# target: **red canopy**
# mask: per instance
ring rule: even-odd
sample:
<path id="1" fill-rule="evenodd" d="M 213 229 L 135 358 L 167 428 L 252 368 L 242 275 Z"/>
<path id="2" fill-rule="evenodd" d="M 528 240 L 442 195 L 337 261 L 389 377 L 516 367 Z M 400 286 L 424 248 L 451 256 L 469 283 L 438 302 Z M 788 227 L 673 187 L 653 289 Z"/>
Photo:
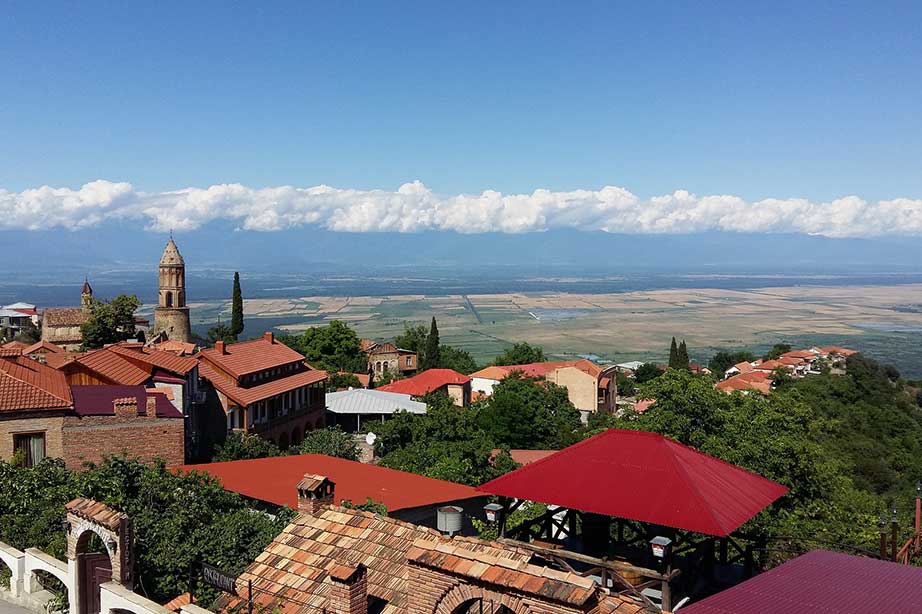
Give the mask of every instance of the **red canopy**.
<path id="1" fill-rule="evenodd" d="M 645 522 L 717 536 L 725 537 L 789 490 L 784 486 L 655 433 L 611 429 L 600 434 L 482 485 L 477 489 L 490 494 L 546 503 L 583 511 Z"/>

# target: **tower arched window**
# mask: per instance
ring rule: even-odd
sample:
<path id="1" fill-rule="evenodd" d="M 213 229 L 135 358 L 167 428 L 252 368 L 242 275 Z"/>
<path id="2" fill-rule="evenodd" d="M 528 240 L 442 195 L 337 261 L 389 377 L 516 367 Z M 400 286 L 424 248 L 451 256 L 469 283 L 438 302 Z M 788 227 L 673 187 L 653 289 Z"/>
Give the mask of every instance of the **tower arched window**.
<path id="1" fill-rule="evenodd" d="M 173 296 L 172 292 L 167 291 L 165 295 L 165 306 L 168 307 L 173 307 Z"/>

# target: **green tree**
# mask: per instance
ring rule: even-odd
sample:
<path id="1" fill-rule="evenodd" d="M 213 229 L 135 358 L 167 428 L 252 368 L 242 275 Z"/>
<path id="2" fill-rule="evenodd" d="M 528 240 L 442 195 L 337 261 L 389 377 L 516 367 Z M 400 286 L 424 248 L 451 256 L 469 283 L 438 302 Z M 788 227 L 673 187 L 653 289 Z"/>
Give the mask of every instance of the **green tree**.
<path id="1" fill-rule="evenodd" d="M 417 353 L 421 360 L 424 353 L 428 335 L 428 329 L 423 325 L 410 326 L 404 323 L 404 332 L 396 336 L 394 340 L 395 345 L 399 348 L 408 350 Z"/>
<path id="2" fill-rule="evenodd" d="M 634 377 L 636 384 L 644 384 L 658 377 L 663 374 L 663 369 L 654 363 L 644 363 L 635 370 Z"/>
<path id="3" fill-rule="evenodd" d="M 517 373 L 512 373 L 494 386 L 491 396 L 484 400 L 479 410 L 479 424 L 500 447 L 515 449 L 558 449 L 574 443 L 580 426 L 580 413 L 569 400 L 566 388 L 547 382 L 521 376 Z"/>
<path id="4" fill-rule="evenodd" d="M 707 367 L 718 377 L 722 377 L 725 372 L 731 367 L 741 362 L 753 362 L 756 358 L 751 352 L 745 351 L 738 351 L 734 352 L 724 351 L 718 351 L 710 360 Z"/>
<path id="5" fill-rule="evenodd" d="M 618 395 L 629 397 L 634 395 L 636 390 L 635 380 L 624 373 L 618 371 L 616 374 L 616 383 Z"/>
<path id="6" fill-rule="evenodd" d="M 437 368 L 440 364 L 440 344 L 439 333 L 435 316 L 431 321 L 430 329 L 426 339 L 423 368 Z"/>
<path id="7" fill-rule="evenodd" d="M 327 391 L 330 392 L 352 388 L 361 388 L 362 386 L 361 382 L 355 374 L 351 373 L 340 372 L 330 374 L 327 380 Z"/>
<path id="8" fill-rule="evenodd" d="M 438 366 L 442 368 L 448 368 L 464 374 L 470 374 L 478 369 L 476 362 L 470 353 L 464 350 L 450 346 L 442 345 L 440 348 L 440 361 Z"/>
<path id="9" fill-rule="evenodd" d="M 279 448 L 272 442 L 257 435 L 233 432 L 228 434 L 224 442 L 217 445 L 212 461 L 216 462 L 251 459 L 278 456 L 282 454 Z"/>
<path id="10" fill-rule="evenodd" d="M 306 433 L 302 442 L 293 453 L 300 454 L 319 454 L 351 460 L 358 460 L 360 452 L 358 443 L 353 435 L 344 432 L 338 427 L 330 427 L 319 429 Z"/>
<path id="11" fill-rule="evenodd" d="M 30 319 L 26 319 L 23 324 L 18 334 L 15 336 L 15 340 L 32 345 L 41 340 L 41 331 Z M 2 334 L 0 334 L 0 338 L 2 338 Z"/>
<path id="12" fill-rule="evenodd" d="M 230 326 L 219 323 L 207 331 L 207 336 L 209 344 L 212 345 L 218 341 L 223 341 L 228 344 L 236 342 L 236 338 Z"/>
<path id="13" fill-rule="evenodd" d="M 355 331 L 342 321 L 332 320 L 328 325 L 308 328 L 301 335 L 280 335 L 279 340 L 302 354 L 313 367 L 333 372 L 343 371 L 352 373 L 357 372 L 363 373 L 367 371 L 367 357 L 361 350 L 359 338 Z"/>
<path id="14" fill-rule="evenodd" d="M 541 347 L 531 345 L 526 342 L 520 342 L 505 350 L 504 353 L 496 357 L 492 364 L 499 366 L 514 365 L 520 365 L 547 361 L 547 357 Z"/>
<path id="15" fill-rule="evenodd" d="M 675 368 L 689 370 L 690 362 L 686 343 L 684 339 L 683 339 L 678 347 L 676 359 L 676 364 Z"/>
<path id="16" fill-rule="evenodd" d="M 678 348 L 676 339 L 673 335 L 671 342 L 668 364 L 669 368 L 677 368 L 678 364 Z"/>
<path id="17" fill-rule="evenodd" d="M 231 332 L 235 339 L 244 331 L 244 320 L 243 301 L 239 273 L 235 271 L 233 280 L 232 303 L 232 310 L 230 328 Z"/>
<path id="18" fill-rule="evenodd" d="M 359 504 L 355 504 L 350 500 L 346 499 L 342 500 L 341 505 L 345 508 L 371 512 L 381 516 L 387 516 L 387 507 L 382 503 L 374 500 L 369 497 L 366 497 L 366 502 Z"/>
<path id="19" fill-rule="evenodd" d="M 132 338 L 136 335 L 134 313 L 140 306 L 140 300 L 134 295 L 126 295 L 122 294 L 107 302 L 102 302 L 94 298 L 89 308 L 89 312 L 81 328 L 84 349 L 95 349 Z"/>

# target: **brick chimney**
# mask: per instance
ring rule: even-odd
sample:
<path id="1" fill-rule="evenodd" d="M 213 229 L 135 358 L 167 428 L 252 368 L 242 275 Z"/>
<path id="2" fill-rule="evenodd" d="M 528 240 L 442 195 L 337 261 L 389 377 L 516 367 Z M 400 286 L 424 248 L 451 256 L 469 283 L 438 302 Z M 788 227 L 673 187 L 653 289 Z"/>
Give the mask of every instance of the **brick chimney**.
<path id="1" fill-rule="evenodd" d="M 330 584 L 328 611 L 331 614 L 368 614 L 368 600 L 367 571 L 365 566 L 360 563 L 354 566 L 345 564 L 335 566 L 330 572 L 329 576 Z"/>
<path id="2" fill-rule="evenodd" d="M 122 398 L 113 399 L 113 406 L 116 417 L 121 418 L 136 419 L 138 416 L 138 400 L 134 397 L 126 397 Z"/>
<path id="3" fill-rule="evenodd" d="M 222 340 L 220 340 L 215 342 L 215 344 L 214 348 L 219 354 L 223 355 L 226 353 L 225 342 Z"/>
<path id="4" fill-rule="evenodd" d="M 157 400 L 155 394 L 148 394 L 146 398 L 146 413 L 147 417 L 152 418 L 156 418 L 156 410 Z"/>
<path id="5" fill-rule="evenodd" d="M 298 510 L 312 515 L 318 515 L 323 508 L 333 504 L 335 488 L 335 483 L 324 476 L 312 474 L 305 474 L 297 486 L 298 494 Z"/>
<path id="6" fill-rule="evenodd" d="M 266 331 L 263 336 L 264 339 L 270 343 L 274 343 L 274 335 L 272 331 Z"/>

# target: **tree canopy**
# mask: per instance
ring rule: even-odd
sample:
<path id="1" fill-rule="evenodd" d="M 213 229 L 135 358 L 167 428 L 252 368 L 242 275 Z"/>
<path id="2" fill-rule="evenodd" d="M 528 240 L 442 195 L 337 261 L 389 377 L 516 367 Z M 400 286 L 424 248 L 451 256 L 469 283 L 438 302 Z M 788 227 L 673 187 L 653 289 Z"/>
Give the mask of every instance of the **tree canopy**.
<path id="1" fill-rule="evenodd" d="M 81 327 L 84 349 L 97 349 L 109 344 L 115 343 L 133 338 L 136 334 L 134 314 L 141 304 L 136 295 L 118 295 L 109 302 L 103 302 L 96 299 L 92 299 L 87 316 Z"/>
<path id="2" fill-rule="evenodd" d="M 634 377 L 636 383 L 641 384 L 646 383 L 658 377 L 663 374 L 663 369 L 654 363 L 644 363 L 635 370 Z"/>
<path id="3" fill-rule="evenodd" d="M 763 356 L 763 360 L 773 360 L 779 358 L 783 354 L 791 351 L 793 347 L 789 344 L 785 343 L 777 343 Z"/>
<path id="4" fill-rule="evenodd" d="M 232 299 L 232 309 L 230 327 L 231 333 L 236 340 L 244 330 L 244 317 L 242 293 L 239 273 L 235 271 L 233 280 Z"/>
<path id="5" fill-rule="evenodd" d="M 359 337 L 355 331 L 342 321 L 332 320 L 328 325 L 309 328 L 299 335 L 280 335 L 279 340 L 302 354 L 313 367 L 333 372 L 341 371 L 367 373 L 367 357 L 361 350 Z"/>
<path id="6" fill-rule="evenodd" d="M 539 362 L 545 362 L 547 358 L 542 348 L 538 346 L 531 345 L 526 342 L 520 342 L 507 349 L 493 360 L 492 364 L 499 366 L 528 364 Z"/>
<path id="7" fill-rule="evenodd" d="M 425 362 L 421 363 L 423 369 L 435 368 L 440 367 L 440 342 L 439 333 L 435 316 L 431 321 L 430 329 L 426 338 L 424 358 Z"/>
<path id="8" fill-rule="evenodd" d="M 436 325 L 436 335 L 434 339 L 438 341 L 437 358 L 434 362 L 428 356 L 433 350 L 430 339 L 432 331 L 431 326 L 428 330 L 424 325 L 410 326 L 405 325 L 404 332 L 396 336 L 394 342 L 397 347 L 415 352 L 421 369 L 432 368 L 448 368 L 463 373 L 468 374 L 477 370 L 477 365 L 471 354 L 464 350 L 441 343 Z M 433 318 L 432 324 L 437 324 Z"/>
<path id="9" fill-rule="evenodd" d="M 359 446 L 354 436 L 344 432 L 338 427 L 330 427 L 311 431 L 305 434 L 303 441 L 290 452 L 294 454 L 321 454 L 356 461 L 359 457 Z"/>
<path id="10" fill-rule="evenodd" d="M 751 362 L 755 360 L 755 356 L 750 351 L 737 351 L 733 352 L 725 351 L 718 351 L 710 360 L 707 367 L 718 377 L 722 377 L 725 372 L 732 366 L 741 362 Z"/>

